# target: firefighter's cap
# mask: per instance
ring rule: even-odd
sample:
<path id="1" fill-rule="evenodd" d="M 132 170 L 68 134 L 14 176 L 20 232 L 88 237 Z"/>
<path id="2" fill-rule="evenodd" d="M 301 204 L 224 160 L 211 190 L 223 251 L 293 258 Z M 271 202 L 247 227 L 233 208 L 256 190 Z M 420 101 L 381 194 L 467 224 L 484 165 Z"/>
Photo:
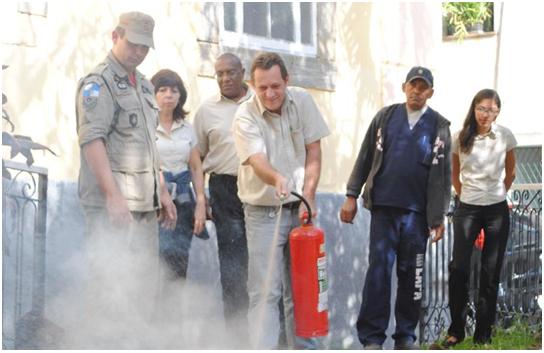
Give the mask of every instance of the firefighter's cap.
<path id="1" fill-rule="evenodd" d="M 133 11 L 135 12 L 131 12 L 120 14 L 118 27 L 125 29 L 125 33 L 129 42 L 154 48 L 153 31 L 155 23 L 152 17 L 144 13 Z"/>

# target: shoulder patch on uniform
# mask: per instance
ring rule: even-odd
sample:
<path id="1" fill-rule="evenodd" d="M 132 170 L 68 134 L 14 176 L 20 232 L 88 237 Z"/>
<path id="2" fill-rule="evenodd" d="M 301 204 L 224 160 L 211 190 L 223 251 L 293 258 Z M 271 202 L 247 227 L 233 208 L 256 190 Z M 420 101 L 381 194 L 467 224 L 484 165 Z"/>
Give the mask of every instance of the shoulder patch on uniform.
<path id="1" fill-rule="evenodd" d="M 94 82 L 89 82 L 83 87 L 82 94 L 84 107 L 87 109 L 93 109 L 97 104 L 98 99 L 100 92 L 100 86 L 98 83 Z"/>

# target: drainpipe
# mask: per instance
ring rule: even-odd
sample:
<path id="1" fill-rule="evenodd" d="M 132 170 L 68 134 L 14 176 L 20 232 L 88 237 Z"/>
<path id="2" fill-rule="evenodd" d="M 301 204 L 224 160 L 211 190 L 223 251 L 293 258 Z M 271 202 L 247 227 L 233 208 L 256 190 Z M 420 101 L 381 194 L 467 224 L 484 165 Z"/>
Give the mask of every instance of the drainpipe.
<path id="1" fill-rule="evenodd" d="M 496 31 L 497 36 L 496 55 L 496 59 L 494 77 L 494 86 L 493 86 L 496 91 L 498 91 L 499 69 L 499 63 L 501 48 L 502 28 L 503 20 L 504 6 L 504 2 L 500 2 L 500 14 L 497 26 L 498 27 Z"/>

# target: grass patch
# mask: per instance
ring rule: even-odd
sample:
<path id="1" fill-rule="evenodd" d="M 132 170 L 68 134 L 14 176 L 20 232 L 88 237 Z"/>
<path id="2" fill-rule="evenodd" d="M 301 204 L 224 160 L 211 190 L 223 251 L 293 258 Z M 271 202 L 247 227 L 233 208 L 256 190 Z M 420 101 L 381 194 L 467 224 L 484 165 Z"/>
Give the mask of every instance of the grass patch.
<path id="1" fill-rule="evenodd" d="M 541 350 L 542 346 L 542 332 L 541 323 L 537 326 L 531 326 L 518 320 L 513 325 L 508 328 L 496 328 L 492 337 L 492 344 L 476 345 L 473 342 L 472 337 L 466 337 L 463 342 L 450 349 L 455 350 Z M 441 349 L 434 345 L 422 347 L 423 349 Z"/>

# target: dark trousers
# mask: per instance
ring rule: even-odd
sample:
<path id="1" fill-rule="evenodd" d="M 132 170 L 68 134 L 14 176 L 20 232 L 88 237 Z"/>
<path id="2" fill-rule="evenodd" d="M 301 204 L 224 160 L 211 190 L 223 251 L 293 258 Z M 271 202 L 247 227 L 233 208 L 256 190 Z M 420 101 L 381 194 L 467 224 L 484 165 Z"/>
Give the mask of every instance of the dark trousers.
<path id="1" fill-rule="evenodd" d="M 175 202 L 177 213 L 177 222 L 174 230 L 170 230 L 159 226 L 159 250 L 161 261 L 166 264 L 167 270 L 167 278 L 172 280 L 178 278 L 186 278 L 189 259 L 189 254 L 193 233 L 193 226 L 194 204 L 189 202 L 181 204 Z"/>
<path id="2" fill-rule="evenodd" d="M 461 203 L 454 213 L 453 221 L 454 229 L 454 241 L 452 259 L 449 265 L 449 303 L 452 322 L 447 333 L 460 339 L 464 339 L 467 310 L 469 283 L 473 245 L 476 238 L 482 228 L 486 234 L 481 256 L 481 266 L 479 284 L 479 290 L 476 308 L 476 326 L 474 334 L 474 341 L 484 343 L 490 341 L 491 333 L 491 327 L 495 321 L 498 287 L 504 254 L 507 243 L 510 223 L 507 201 L 485 206 L 479 206 Z"/>
<path id="3" fill-rule="evenodd" d="M 242 204 L 237 195 L 237 177 L 212 173 L 209 180 L 210 201 L 213 217 L 217 232 L 218 250 L 225 320 L 229 329 L 236 330 L 236 334 L 247 340 L 247 312 L 249 303 L 247 287 L 248 269 L 248 252 L 243 209 Z"/>
<path id="4" fill-rule="evenodd" d="M 395 310 L 396 330 L 393 337 L 397 345 L 416 341 L 415 328 L 418 322 L 420 306 L 423 290 L 422 286 L 424 262 L 426 246 L 429 233 L 425 215 L 412 211 L 393 207 L 380 207 L 376 206 L 372 209 L 371 216 L 369 254 L 369 265 L 366 275 L 362 298 L 362 303 L 357 323 L 357 329 L 360 342 L 364 345 L 373 343 L 382 345 L 386 338 L 385 332 L 388 326 L 390 314 L 391 280 L 393 264 L 397 259 L 397 273 L 398 281 Z"/>

